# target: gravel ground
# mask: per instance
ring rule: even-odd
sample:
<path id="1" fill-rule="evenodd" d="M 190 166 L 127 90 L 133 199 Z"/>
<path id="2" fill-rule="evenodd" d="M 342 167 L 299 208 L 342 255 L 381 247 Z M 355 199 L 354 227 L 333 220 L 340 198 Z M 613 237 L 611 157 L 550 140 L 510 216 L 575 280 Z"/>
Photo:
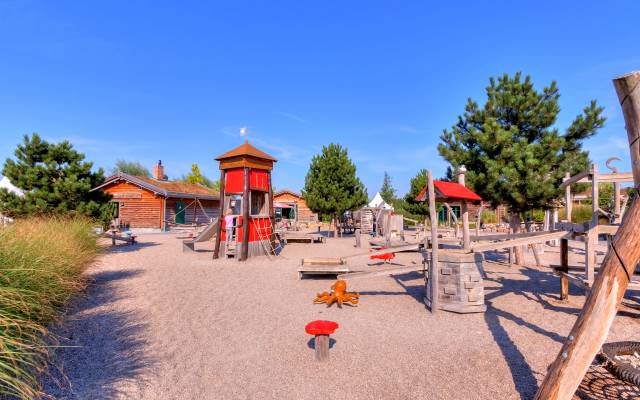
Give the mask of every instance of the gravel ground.
<path id="1" fill-rule="evenodd" d="M 46 388 L 54 397 L 88 399 L 118 398 L 139 399 L 313 399 L 331 398 L 364 399 L 531 399 L 569 331 L 585 299 L 581 290 L 572 288 L 569 303 L 558 302 L 559 280 L 546 268 L 508 266 L 499 262 L 485 262 L 487 277 L 485 281 L 487 313 L 463 315 L 441 312 L 432 316 L 422 303 L 423 281 L 419 272 L 354 280 L 349 288 L 362 294 L 359 307 L 329 308 L 311 303 L 316 292 L 328 290 L 333 280 L 298 279 L 296 271 L 301 257 L 336 257 L 363 251 L 353 247 L 353 238 L 329 238 L 326 244 L 289 244 L 277 259 L 255 258 L 245 263 L 211 259 L 211 245 L 200 245 L 197 253 L 182 253 L 180 240 L 171 234 L 140 235 L 138 245 L 111 248 L 88 273 L 93 281 L 86 294 L 73 305 L 59 331 L 62 347 L 57 350 L 55 362 L 62 370 L 45 379 Z M 639 391 L 612 378 L 595 365 L 575 398 L 640 398 Z M 315 363 L 309 335 L 304 332 L 305 324 L 319 318 L 339 322 L 327 363 Z M 627 311 L 616 319 L 608 340 L 632 340 L 639 327 L 636 313 Z M 404 265 L 418 265 L 422 258 L 416 253 L 405 253 L 393 260 Z M 352 269 L 375 270 L 384 266 L 367 266 L 367 256 L 349 260 Z M 558 249 L 547 248 L 543 257 L 545 263 L 558 263 Z M 491 254 L 491 259 L 504 259 L 504 254 Z"/>

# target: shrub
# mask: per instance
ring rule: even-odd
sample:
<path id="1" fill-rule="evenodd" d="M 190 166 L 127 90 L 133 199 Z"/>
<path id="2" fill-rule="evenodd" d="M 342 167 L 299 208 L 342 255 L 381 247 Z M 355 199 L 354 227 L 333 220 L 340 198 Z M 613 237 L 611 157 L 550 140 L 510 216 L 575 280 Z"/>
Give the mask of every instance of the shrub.
<path id="1" fill-rule="evenodd" d="M 582 205 L 574 204 L 572 210 L 572 222 L 577 223 L 581 223 L 591 221 L 592 214 L 591 205 Z M 560 208 L 558 214 L 559 220 L 566 220 L 566 213 L 564 208 Z"/>
<path id="2" fill-rule="evenodd" d="M 92 263 L 98 252 L 96 237 L 92 235 L 90 221 L 79 218 L 69 219 L 40 217 L 17 221 L 9 227 L 0 230 L 0 353 L 0 394 L 12 398 L 30 399 L 42 395 L 38 375 L 44 371 L 51 344 L 56 343 L 46 327 L 58 318 L 62 307 L 86 285 L 82 274 L 86 267 Z"/>

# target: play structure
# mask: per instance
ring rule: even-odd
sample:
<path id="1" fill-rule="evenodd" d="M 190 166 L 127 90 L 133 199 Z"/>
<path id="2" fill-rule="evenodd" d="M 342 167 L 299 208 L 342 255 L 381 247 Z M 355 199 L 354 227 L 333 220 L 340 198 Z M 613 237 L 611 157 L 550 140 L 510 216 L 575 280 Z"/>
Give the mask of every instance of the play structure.
<path id="1" fill-rule="evenodd" d="M 571 399 L 596 355 L 605 341 L 640 258 L 640 202 L 636 195 L 609 245 L 609 249 L 593 282 L 582 310 L 558 355 L 550 367 L 535 397 L 538 400 L 567 400 Z M 640 185 L 640 72 L 634 72 L 612 80 L 623 112 L 630 147 L 633 181 L 637 192 Z"/>
<path id="2" fill-rule="evenodd" d="M 228 257 L 233 257 L 241 261 L 245 260 L 249 257 L 264 255 L 270 256 L 275 254 L 274 228 L 273 194 L 271 180 L 271 172 L 276 159 L 251 145 L 247 140 L 244 144 L 216 158 L 221 171 L 220 184 L 220 215 L 225 216 L 230 209 L 235 221 L 233 226 L 226 226 L 224 217 L 218 227 L 215 242 L 213 259 L 218 258 L 221 253 Z M 230 237 L 226 236 L 230 231 Z"/>
<path id="3" fill-rule="evenodd" d="M 355 292 L 347 292 L 347 282 L 344 280 L 337 280 L 331 287 L 331 291 L 327 292 L 317 293 L 313 303 L 326 303 L 328 308 L 335 302 L 340 309 L 343 304 L 349 303 L 355 305 L 357 305 L 359 301 L 359 294 Z"/>
<path id="4" fill-rule="evenodd" d="M 309 322 L 305 327 L 306 333 L 314 336 L 315 359 L 318 361 L 325 361 L 329 359 L 330 339 L 330 335 L 334 333 L 339 327 L 338 323 L 332 321 L 320 320 Z"/>

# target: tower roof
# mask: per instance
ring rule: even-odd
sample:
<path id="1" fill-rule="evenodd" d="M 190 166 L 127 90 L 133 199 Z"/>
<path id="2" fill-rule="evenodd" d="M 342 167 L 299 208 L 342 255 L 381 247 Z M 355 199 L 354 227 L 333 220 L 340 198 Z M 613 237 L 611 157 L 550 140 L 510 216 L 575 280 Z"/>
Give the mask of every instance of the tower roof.
<path id="1" fill-rule="evenodd" d="M 252 145 L 247 141 L 243 144 L 215 158 L 215 160 L 220 161 L 227 159 L 239 157 L 248 156 L 260 159 L 265 160 L 276 162 L 277 159 L 266 153 L 258 149 Z"/>

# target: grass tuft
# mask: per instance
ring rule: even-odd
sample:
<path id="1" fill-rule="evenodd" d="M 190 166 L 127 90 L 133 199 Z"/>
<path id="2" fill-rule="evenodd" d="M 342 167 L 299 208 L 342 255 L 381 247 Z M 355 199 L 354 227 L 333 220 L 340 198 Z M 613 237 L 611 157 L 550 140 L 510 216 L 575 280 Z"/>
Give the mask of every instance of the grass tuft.
<path id="1" fill-rule="evenodd" d="M 96 238 L 91 231 L 92 224 L 89 220 L 77 218 L 37 217 L 18 221 L 6 228 L 0 228 L 0 397 L 30 399 L 43 396 L 38 376 L 44 372 L 51 347 L 54 339 L 46 327 L 59 317 L 63 306 L 76 294 L 84 288 L 86 283 L 82 273 L 95 259 L 98 253 Z"/>

